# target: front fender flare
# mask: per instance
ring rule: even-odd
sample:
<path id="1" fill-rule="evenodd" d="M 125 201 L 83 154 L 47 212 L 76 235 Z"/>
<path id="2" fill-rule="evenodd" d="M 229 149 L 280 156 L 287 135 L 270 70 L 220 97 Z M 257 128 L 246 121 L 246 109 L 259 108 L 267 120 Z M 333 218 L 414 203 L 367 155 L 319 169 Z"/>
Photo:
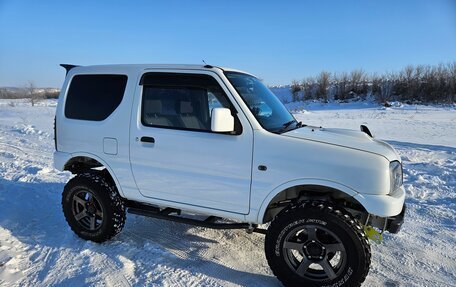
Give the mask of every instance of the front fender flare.
<path id="1" fill-rule="evenodd" d="M 256 222 L 262 222 L 266 212 L 267 208 L 274 197 L 283 191 L 287 189 L 295 186 L 306 185 L 315 185 L 327 187 L 338 190 L 352 197 L 358 195 L 358 192 L 347 186 L 333 181 L 320 179 L 310 178 L 304 178 L 302 179 L 298 179 L 289 181 L 280 185 L 275 188 L 266 196 L 261 205 L 257 214 Z"/>

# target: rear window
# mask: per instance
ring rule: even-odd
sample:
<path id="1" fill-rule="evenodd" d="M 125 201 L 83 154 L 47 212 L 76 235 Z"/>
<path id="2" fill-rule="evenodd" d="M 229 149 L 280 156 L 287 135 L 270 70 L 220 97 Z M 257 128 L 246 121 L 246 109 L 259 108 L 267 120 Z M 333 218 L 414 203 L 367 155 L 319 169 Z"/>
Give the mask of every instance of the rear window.
<path id="1" fill-rule="evenodd" d="M 98 121 L 102 121 L 112 114 L 119 105 L 122 100 L 125 90 L 127 82 L 127 75 L 75 75 L 70 84 L 66 99 L 65 110 L 65 117 L 72 119 Z"/>

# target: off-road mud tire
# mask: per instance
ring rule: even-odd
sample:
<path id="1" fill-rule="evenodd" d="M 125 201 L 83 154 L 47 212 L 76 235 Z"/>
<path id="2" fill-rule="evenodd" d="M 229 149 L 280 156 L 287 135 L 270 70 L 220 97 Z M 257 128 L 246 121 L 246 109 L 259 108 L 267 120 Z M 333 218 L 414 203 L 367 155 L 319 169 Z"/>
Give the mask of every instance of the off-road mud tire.
<path id="1" fill-rule="evenodd" d="M 371 251 L 368 239 L 364 233 L 362 225 L 347 212 L 343 209 L 331 204 L 332 203 L 317 201 L 305 201 L 287 208 L 282 211 L 275 217 L 269 226 L 265 241 L 265 251 L 267 260 L 274 274 L 286 287 L 303 286 L 360 286 L 367 276 L 370 267 L 371 257 Z M 345 250 L 346 263 L 339 268 L 337 278 L 329 279 L 330 278 L 315 280 L 298 274 L 297 269 L 292 269 L 289 264 L 290 260 L 285 258 L 287 252 L 283 244 L 288 233 L 292 232 L 301 226 L 309 225 L 327 229 L 339 238 Z"/>
<path id="2" fill-rule="evenodd" d="M 108 240 L 115 236 L 122 230 L 126 220 L 125 207 L 116 187 L 112 182 L 104 176 L 102 172 L 86 172 L 77 175 L 66 184 L 62 196 L 62 207 L 66 220 L 73 231 L 80 237 L 84 239 L 100 243 Z M 101 206 L 103 211 L 103 218 L 97 230 L 89 230 L 83 227 L 76 219 L 73 213 L 73 197 L 82 190 L 86 190 L 94 195 Z"/>

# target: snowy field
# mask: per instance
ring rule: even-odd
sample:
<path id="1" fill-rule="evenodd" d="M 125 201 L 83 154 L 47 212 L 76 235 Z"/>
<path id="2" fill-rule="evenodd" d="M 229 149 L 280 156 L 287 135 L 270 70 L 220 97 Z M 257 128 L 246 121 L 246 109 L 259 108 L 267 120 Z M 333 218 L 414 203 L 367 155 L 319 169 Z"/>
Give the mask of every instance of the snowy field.
<path id="1" fill-rule="evenodd" d="M 250 235 L 243 231 L 223 231 L 200 228 L 136 216 L 129 214 L 124 231 L 111 241 L 103 244 L 97 244 L 81 240 L 73 234 L 63 218 L 60 205 L 62 188 L 71 175 L 54 170 L 52 166 L 53 139 L 52 125 L 56 102 L 47 100 L 34 108 L 20 101 L 0 100 L 0 286 L 235 286 L 281 286 L 269 269 L 263 253 L 263 236 L 258 234 Z M 360 124 L 366 123 L 376 137 L 386 140 L 396 148 L 403 158 L 408 207 L 406 221 L 399 235 L 385 235 L 383 244 L 372 244 L 373 258 L 371 269 L 364 286 L 456 286 L 456 108 L 405 106 L 385 108 L 370 104 L 355 103 L 342 105 L 313 103 L 306 105 L 293 103 L 288 105 L 298 119 L 309 125 L 358 129 Z"/>

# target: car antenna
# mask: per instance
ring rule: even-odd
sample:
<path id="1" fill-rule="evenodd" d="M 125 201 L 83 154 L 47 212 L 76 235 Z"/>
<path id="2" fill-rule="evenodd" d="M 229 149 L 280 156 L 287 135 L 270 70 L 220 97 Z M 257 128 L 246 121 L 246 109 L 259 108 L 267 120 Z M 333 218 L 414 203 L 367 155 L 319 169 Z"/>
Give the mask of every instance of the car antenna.
<path id="1" fill-rule="evenodd" d="M 204 68 L 213 68 L 213 66 L 207 64 L 203 58 L 202 61 L 205 65 L 204 64 Z"/>

